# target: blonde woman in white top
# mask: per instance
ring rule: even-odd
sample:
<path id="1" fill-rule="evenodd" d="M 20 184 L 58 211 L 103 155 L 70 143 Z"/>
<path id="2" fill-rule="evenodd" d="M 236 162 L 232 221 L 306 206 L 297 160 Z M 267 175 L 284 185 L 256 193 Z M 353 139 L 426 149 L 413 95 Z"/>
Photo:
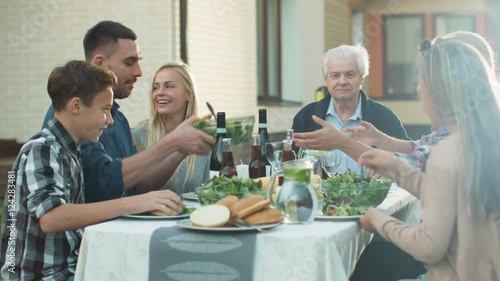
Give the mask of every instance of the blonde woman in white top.
<path id="1" fill-rule="evenodd" d="M 142 121 L 132 128 L 132 138 L 139 152 L 156 143 L 164 136 L 171 132 L 186 119 L 190 117 L 198 114 L 198 110 L 196 90 L 194 78 L 188 65 L 181 62 L 171 62 L 160 67 L 156 73 L 153 80 L 150 101 L 150 110 L 149 119 Z M 209 178 L 209 159 L 210 155 L 189 155 L 179 166 L 168 182 L 164 185 L 163 189 L 169 189 L 179 194 L 192 191 Z"/>

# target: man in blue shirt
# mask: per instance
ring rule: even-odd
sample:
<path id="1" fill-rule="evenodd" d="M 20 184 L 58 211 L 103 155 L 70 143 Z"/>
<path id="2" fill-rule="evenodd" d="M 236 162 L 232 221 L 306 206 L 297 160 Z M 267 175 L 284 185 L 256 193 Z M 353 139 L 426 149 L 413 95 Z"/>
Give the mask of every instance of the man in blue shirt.
<path id="1" fill-rule="evenodd" d="M 103 21 L 88 30 L 83 41 L 86 61 L 94 65 L 113 71 L 118 79 L 117 85 L 113 88 L 115 100 L 111 112 L 114 124 L 107 127 L 98 143 L 82 143 L 82 161 L 86 186 L 85 191 L 86 202 L 95 202 L 117 198 L 125 194 L 142 193 L 157 189 L 164 185 L 173 173 L 180 162 L 189 154 L 208 154 L 215 139 L 190 126 L 198 117 L 193 117 L 185 121 L 172 132 L 164 137 L 160 142 L 140 153 L 137 152 L 133 144 L 129 123 L 119 108 L 116 99 L 124 99 L 129 97 L 137 80 L 142 74 L 139 62 L 142 58 L 141 52 L 136 42 L 137 36 L 132 30 L 119 23 L 110 21 Z M 171 198 L 173 207 L 181 203 L 181 198 L 172 192 Z M 47 127 L 47 123 L 53 115 L 52 106 L 47 113 L 43 127 Z"/>

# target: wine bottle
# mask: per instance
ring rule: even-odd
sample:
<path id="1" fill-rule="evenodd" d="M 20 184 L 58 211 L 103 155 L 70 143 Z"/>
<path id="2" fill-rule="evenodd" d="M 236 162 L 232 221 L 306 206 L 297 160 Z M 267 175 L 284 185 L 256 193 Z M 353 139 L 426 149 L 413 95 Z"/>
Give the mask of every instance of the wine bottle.
<path id="1" fill-rule="evenodd" d="M 283 145 L 282 162 L 284 162 L 294 160 L 295 158 L 292 148 L 292 140 L 286 139 L 284 140 L 283 141 Z"/>
<path id="2" fill-rule="evenodd" d="M 297 149 L 292 139 L 293 139 L 293 134 L 294 130 L 292 129 L 287 129 L 286 131 L 286 135 L 285 140 L 289 140 L 291 143 L 291 148 L 293 152 L 292 151 L 293 156 L 292 154 L 293 159 L 291 160 L 294 160 L 298 157 L 295 157 L 295 153 L 297 152 Z M 284 145 L 285 147 L 285 142 Z"/>
<path id="3" fill-rule="evenodd" d="M 231 147 L 231 138 L 224 138 L 222 141 L 222 154 L 221 169 L 219 175 L 222 176 L 222 175 L 228 178 L 238 175 L 235 166 L 232 152 Z"/>
<path id="4" fill-rule="evenodd" d="M 255 179 L 255 178 L 264 177 L 266 176 L 266 166 L 263 160 L 260 141 L 260 134 L 256 134 L 252 136 L 253 138 L 251 156 L 251 161 L 249 165 L 249 177 Z"/>
<path id="5" fill-rule="evenodd" d="M 258 133 L 260 137 L 261 151 L 263 156 L 263 160 L 265 164 L 266 165 L 270 165 L 270 164 L 266 156 L 267 155 L 267 151 L 266 144 L 270 141 L 268 132 L 267 127 L 267 110 L 265 109 L 259 109 L 259 126 Z"/>
<path id="6" fill-rule="evenodd" d="M 210 160 L 210 168 L 211 174 L 219 174 L 222 167 L 221 163 L 222 161 L 223 149 L 222 151 L 223 138 L 227 138 L 226 131 L 225 116 L 225 112 L 217 112 L 217 122 L 216 141 L 213 148 Z"/>

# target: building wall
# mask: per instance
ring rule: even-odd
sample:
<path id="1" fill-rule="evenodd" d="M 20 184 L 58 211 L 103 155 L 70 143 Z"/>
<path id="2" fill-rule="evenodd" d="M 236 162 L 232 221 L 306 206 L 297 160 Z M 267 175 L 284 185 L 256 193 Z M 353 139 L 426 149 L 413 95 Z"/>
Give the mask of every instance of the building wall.
<path id="1" fill-rule="evenodd" d="M 282 33 L 281 37 L 282 43 L 282 98 L 288 102 L 292 101 L 294 104 L 286 103 L 278 105 L 262 105 L 258 106 L 268 109 L 269 132 L 283 132 L 292 126 L 293 118 L 297 112 L 304 105 L 314 101 L 314 94 L 317 87 L 322 84 L 323 80 L 320 73 L 321 59 L 323 53 L 324 39 L 324 15 L 323 11 L 324 7 L 323 0 L 308 1 L 296 0 L 283 1 L 281 25 L 282 25 Z"/>
<path id="2" fill-rule="evenodd" d="M 256 1 L 238 0 L 190 0 L 188 4 L 188 60 L 197 79 L 200 101 L 200 114 L 209 114 L 203 103 L 210 101 L 218 111 L 227 111 L 228 116 L 257 115 L 258 108 L 268 108 L 269 132 L 281 132 L 290 127 L 295 113 L 304 105 L 314 100 L 314 89 L 323 83 L 319 70 L 322 55 L 327 49 L 343 44 L 350 44 L 350 8 L 353 2 L 361 5 L 366 13 L 409 13 L 432 9 L 438 11 L 482 11 L 485 1 L 453 0 L 434 1 L 428 0 L 369 0 L 317 0 L 313 1 L 285 0 L 283 9 L 292 14 L 282 19 L 286 34 L 282 35 L 283 52 L 282 59 L 285 70 L 282 74 L 283 98 L 296 104 L 258 105 L 256 95 Z M 1 1 L 0 34 L 3 55 L 0 64 L 0 118 L 0 135 L 2 139 L 14 138 L 19 142 L 24 142 L 39 129 L 50 100 L 46 92 L 46 80 L 53 67 L 72 59 L 83 59 L 82 40 L 86 30 L 102 19 L 118 21 L 132 28 L 139 36 L 138 42 L 145 58 L 141 61 L 143 76 L 138 82 L 131 97 L 119 102 L 132 125 L 147 117 L 147 111 L 151 80 L 158 67 L 168 61 L 180 59 L 178 37 L 179 9 L 177 0 L 120 1 L 102 0 L 93 5 L 74 0 L 25 1 Z M 380 101 L 395 111 L 405 124 L 429 124 L 429 120 L 423 112 L 419 101 Z M 288 28 L 291 21 L 295 22 L 294 29 Z M 366 45 L 370 45 L 370 38 L 365 37 Z"/>
<path id="3" fill-rule="evenodd" d="M 364 1 L 364 6 L 366 15 L 365 30 L 365 40 L 367 47 L 371 44 L 377 44 L 377 38 L 380 38 L 378 33 L 381 32 L 381 28 L 374 18 L 380 15 L 396 15 L 418 13 L 462 13 L 475 14 L 486 10 L 484 0 L 477 1 L 461 0 L 445 0 L 441 1 L 427 0 L 422 0 L 418 1 L 412 0 L 373 0 L 369 1 Z M 400 118 L 405 125 L 426 125 L 430 124 L 430 120 L 425 113 L 422 108 L 420 101 L 416 100 L 404 101 L 395 101 L 381 100 L 379 101 L 392 109 Z M 383 63 L 372 56 L 372 60 Z"/>
<path id="4" fill-rule="evenodd" d="M 367 12 L 373 12 L 381 14 L 417 13 L 428 12 L 454 12 L 452 13 L 461 12 L 467 13 L 484 10 L 485 8 L 485 0 L 469 1 L 471 0 L 442 0 L 440 1 L 430 0 L 371 0 L 369 1 L 365 1 L 365 5 Z"/>
<path id="5" fill-rule="evenodd" d="M 350 16 L 351 10 L 347 0 L 343 1 L 335 0 L 325 0 L 324 7 L 325 21 L 324 19 L 325 31 L 324 35 L 325 39 L 325 45 L 324 50 L 326 51 L 329 49 L 345 44 L 351 44 L 350 31 Z"/>
<path id="6" fill-rule="evenodd" d="M 144 2 L 125 0 L 118 2 L 110 0 L 100 0 L 99 4 L 91 5 L 86 2 L 71 0 L 46 0 L 44 1 L 0 1 L 0 10 L 2 11 L 0 35 L 2 39 L 2 58 L 0 62 L 0 117 L 1 122 L 0 135 L 2 139 L 14 138 L 19 142 L 25 142 L 28 138 L 39 130 L 50 102 L 46 89 L 47 78 L 54 67 L 72 59 L 84 59 L 82 43 L 85 32 L 99 21 L 104 20 L 118 21 L 133 29 L 139 35 L 138 43 L 145 57 L 141 62 L 143 70 L 143 77 L 139 79 L 131 97 L 125 101 L 119 101 L 131 124 L 145 118 L 151 80 L 158 66 L 167 61 L 179 57 L 174 34 L 170 31 L 175 29 L 176 9 L 171 6 L 179 2 L 175 0 L 151 0 Z"/>
<path id="7" fill-rule="evenodd" d="M 196 77 L 200 96 L 200 109 L 208 113 L 204 102 L 209 101 L 214 107 L 216 111 L 225 111 L 227 117 L 250 115 L 257 115 L 257 111 L 256 42 L 256 1 L 224 1 L 188 1 L 188 59 Z"/>
<path id="8" fill-rule="evenodd" d="M 0 38 L 4 38 L 3 51 L 4 58 L 0 62 L 0 101 L 4 106 L 0 107 L 0 118 L 4 121 L 0 129 L 1 139 L 15 138 L 19 142 L 24 142 L 39 129 L 50 102 L 46 89 L 46 80 L 53 67 L 72 59 L 84 59 L 82 41 L 85 32 L 99 21 L 104 20 L 118 21 L 131 28 L 138 34 L 138 42 L 144 57 L 141 63 L 143 75 L 138 81 L 131 97 L 125 100 L 118 101 L 132 126 L 147 117 L 147 111 L 151 80 L 158 67 L 170 60 L 179 60 L 179 9 L 177 0 L 151 0 L 143 2 L 128 0 L 117 1 L 103 0 L 94 5 L 74 0 L 46 0 L 37 2 L 25 1 L 0 1 L 0 8 L 5 16 L 1 17 Z M 280 132 L 291 126 L 293 117 L 303 104 L 313 102 L 315 89 L 322 81 L 319 71 L 321 56 L 324 50 L 323 0 L 317 0 L 310 4 L 300 1 L 286 1 L 287 8 L 297 11 L 295 15 L 300 22 L 300 29 L 283 39 L 284 47 L 293 50 L 283 58 L 288 64 L 288 68 L 298 68 L 300 72 L 283 75 L 283 85 L 290 85 L 283 94 L 284 99 L 296 101 L 297 105 L 257 105 L 256 50 L 256 2 L 240 0 L 233 1 L 219 0 L 207 1 L 193 0 L 188 2 L 188 60 L 196 77 L 200 98 L 200 115 L 208 114 L 204 101 L 210 101 L 217 111 L 226 111 L 228 116 L 256 115 L 260 107 L 269 108 L 269 132 Z M 300 48 L 290 48 L 292 42 L 300 42 Z"/>

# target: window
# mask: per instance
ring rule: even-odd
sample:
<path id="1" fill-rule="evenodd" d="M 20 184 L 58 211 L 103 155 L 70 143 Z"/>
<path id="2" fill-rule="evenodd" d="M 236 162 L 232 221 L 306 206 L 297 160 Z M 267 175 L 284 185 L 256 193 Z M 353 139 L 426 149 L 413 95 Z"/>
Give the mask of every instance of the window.
<path id="1" fill-rule="evenodd" d="M 257 74 L 258 82 L 258 97 L 259 101 L 281 101 L 281 44 L 280 19 L 280 0 L 258 0 L 257 3 Z"/>
<path id="2" fill-rule="evenodd" d="M 422 15 L 413 15 L 395 16 L 383 16 L 384 36 L 383 52 L 384 62 L 384 98 L 393 99 L 413 99 L 417 97 L 416 88 L 418 82 L 415 73 L 415 63 L 418 45 L 424 37 L 424 19 Z"/>
<path id="3" fill-rule="evenodd" d="M 467 31 L 474 32 L 475 28 L 475 17 L 470 15 L 436 15 L 433 17 L 434 27 L 434 32 L 435 36 L 442 36 L 449 33 L 457 31 Z"/>

